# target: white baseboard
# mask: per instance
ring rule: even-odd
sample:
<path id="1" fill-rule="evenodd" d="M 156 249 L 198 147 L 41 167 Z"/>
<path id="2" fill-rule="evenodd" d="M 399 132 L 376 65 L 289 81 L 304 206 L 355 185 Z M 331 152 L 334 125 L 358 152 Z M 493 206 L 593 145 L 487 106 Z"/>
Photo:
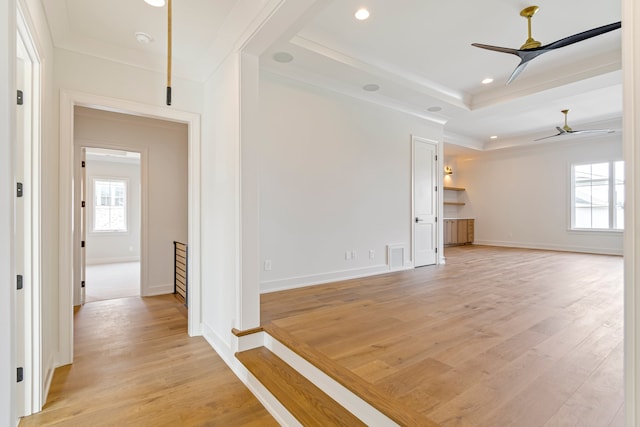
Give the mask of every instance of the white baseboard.
<path id="1" fill-rule="evenodd" d="M 550 250 L 554 251 L 571 252 L 607 255 L 623 255 L 623 251 L 622 248 L 587 247 L 579 246 L 561 245 L 549 244 L 512 242 L 506 241 L 480 240 L 475 240 L 474 244 L 479 245 L 505 247 L 528 249 Z"/>
<path id="2" fill-rule="evenodd" d="M 41 402 L 43 406 L 47 403 L 48 398 L 50 389 L 55 371 L 56 367 L 54 356 L 50 355 L 49 359 L 44 367 L 43 371 L 45 374 L 44 378 L 42 394 L 42 398 Z"/>
<path id="3" fill-rule="evenodd" d="M 411 269 L 413 268 L 413 264 L 405 262 L 405 266 L 391 271 L 387 264 L 330 272 L 311 275 L 286 278 L 266 281 L 262 281 L 260 285 L 260 293 L 267 293 L 292 289 L 309 286 L 365 277 Z"/>
<path id="4" fill-rule="evenodd" d="M 142 289 L 142 296 L 154 296 L 161 295 L 170 294 L 174 292 L 174 286 L 171 282 L 170 284 L 166 284 L 150 286 Z"/>
<path id="5" fill-rule="evenodd" d="M 201 326 L 202 335 L 209 344 L 218 355 L 222 358 L 225 363 L 231 367 L 235 359 L 232 348 L 231 349 L 231 344 L 227 342 L 214 331 L 207 325 L 204 322 Z"/>
<path id="6" fill-rule="evenodd" d="M 86 265 L 95 265 L 112 264 L 117 263 L 136 262 L 140 262 L 140 256 L 134 256 L 132 257 L 120 257 L 102 258 L 86 259 Z"/>
<path id="7" fill-rule="evenodd" d="M 281 426 L 290 427 L 301 427 L 301 425 L 290 413 L 235 357 L 233 348 L 239 346 L 228 343 L 218 334 L 205 324 L 201 324 L 202 335 L 215 352 L 219 355 L 224 362 L 233 372 L 247 387 Z M 257 346 L 262 346 L 264 341 L 264 333 L 256 334 L 260 337 L 260 341 Z"/>

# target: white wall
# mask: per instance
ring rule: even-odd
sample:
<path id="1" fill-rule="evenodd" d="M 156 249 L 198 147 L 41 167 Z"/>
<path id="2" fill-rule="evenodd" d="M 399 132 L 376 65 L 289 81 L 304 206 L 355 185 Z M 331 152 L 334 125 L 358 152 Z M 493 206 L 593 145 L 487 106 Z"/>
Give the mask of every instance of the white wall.
<path id="1" fill-rule="evenodd" d="M 86 197 L 87 231 L 86 264 L 102 264 L 118 262 L 139 261 L 140 257 L 140 232 L 141 198 L 140 163 L 137 159 L 121 161 L 117 159 L 107 161 L 87 156 L 86 164 L 87 192 Z M 127 232 L 94 232 L 94 223 L 95 205 L 94 180 L 103 178 L 118 179 L 127 181 Z"/>
<path id="2" fill-rule="evenodd" d="M 182 124 L 84 108 L 76 108 L 74 136 L 76 149 L 82 146 L 91 147 L 116 148 L 142 153 L 142 180 L 147 182 L 147 193 L 143 195 L 143 205 L 146 198 L 146 215 L 143 211 L 142 223 L 146 222 L 147 240 L 141 242 L 146 249 L 147 258 L 143 261 L 147 269 L 142 272 L 143 285 L 142 290 L 143 295 L 153 295 L 173 292 L 173 241 L 187 242 L 188 231 L 187 208 L 187 156 L 188 146 L 186 125 Z"/>
<path id="3" fill-rule="evenodd" d="M 119 99 L 123 99 L 151 105 L 164 105 L 166 100 L 166 75 L 123 64 L 110 61 L 57 48 L 55 52 L 56 82 L 59 89 L 72 90 Z M 172 79 L 172 108 L 179 110 L 195 112 L 201 111 L 202 101 L 202 84 L 175 76 Z"/>
<path id="4" fill-rule="evenodd" d="M 202 191 L 201 204 L 202 215 L 201 220 L 202 298 L 202 312 L 203 334 L 217 350 L 228 358 L 233 355 L 231 328 L 236 327 L 239 278 L 239 110 L 239 55 L 235 54 L 229 57 L 205 85 L 205 98 L 209 100 L 203 113 L 202 130 L 203 137 L 201 152 L 202 165 L 201 178 Z"/>
<path id="5" fill-rule="evenodd" d="M 442 127 L 415 117 L 313 87 L 287 81 L 271 74 L 262 73 L 260 83 L 260 96 L 262 123 L 260 194 L 261 261 L 270 260 L 272 271 L 262 271 L 262 290 L 266 291 L 382 272 L 387 271 L 386 244 L 403 244 L 407 258 L 411 247 L 411 164 L 411 134 L 442 142 Z M 345 251 L 356 251 L 356 259 L 345 260 Z M 369 250 L 374 250 L 374 259 L 369 258 Z"/>
<path id="6" fill-rule="evenodd" d="M 570 231 L 570 164 L 622 159 L 622 138 L 619 133 L 612 136 L 596 137 L 567 141 L 556 140 L 551 143 L 542 144 L 524 149 L 504 149 L 476 154 L 471 160 L 458 159 L 454 174 L 458 185 L 466 188 L 465 201 L 467 205 L 460 209 L 460 215 L 475 217 L 475 243 L 481 244 L 616 254 L 622 254 L 623 236 L 621 232 L 598 232 Z"/>

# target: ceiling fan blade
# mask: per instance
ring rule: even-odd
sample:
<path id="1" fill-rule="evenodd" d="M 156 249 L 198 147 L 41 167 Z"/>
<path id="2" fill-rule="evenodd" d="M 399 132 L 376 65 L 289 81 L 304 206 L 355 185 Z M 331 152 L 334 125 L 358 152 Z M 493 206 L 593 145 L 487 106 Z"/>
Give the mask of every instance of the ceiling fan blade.
<path id="1" fill-rule="evenodd" d="M 498 52 L 513 54 L 514 55 L 519 56 L 518 51 L 517 49 L 508 48 L 502 47 L 483 44 L 477 43 L 472 43 L 472 46 L 478 47 L 480 48 Z"/>
<path id="2" fill-rule="evenodd" d="M 505 85 L 509 85 L 514 79 L 518 77 L 518 76 L 526 67 L 527 66 L 530 59 L 527 59 L 523 58 L 520 63 L 514 70 L 510 76 Z"/>
<path id="3" fill-rule="evenodd" d="M 614 133 L 615 131 L 611 129 L 587 129 L 583 130 L 575 130 L 570 132 L 570 133 L 575 134 L 579 134 L 598 133 Z"/>
<path id="4" fill-rule="evenodd" d="M 560 136 L 567 133 L 563 128 L 556 126 L 556 128 L 558 131 L 558 133 L 557 134 L 544 137 L 536 139 L 533 141 L 538 141 L 546 139 L 555 137 Z"/>
<path id="5" fill-rule="evenodd" d="M 559 40 L 540 47 L 535 50 L 551 50 L 564 47 L 608 32 L 621 28 L 621 21 L 610 24 L 595 28 L 579 33 L 575 34 Z"/>
<path id="6" fill-rule="evenodd" d="M 539 141 L 555 137 L 562 135 L 562 133 L 558 133 L 558 134 L 548 136 L 536 139 L 533 141 Z"/>

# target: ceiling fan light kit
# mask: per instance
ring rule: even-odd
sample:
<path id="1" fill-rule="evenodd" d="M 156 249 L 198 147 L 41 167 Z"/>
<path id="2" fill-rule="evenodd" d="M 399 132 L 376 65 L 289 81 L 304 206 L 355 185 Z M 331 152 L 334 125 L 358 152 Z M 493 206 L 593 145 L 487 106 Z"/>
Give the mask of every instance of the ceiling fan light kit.
<path id="1" fill-rule="evenodd" d="M 473 46 L 488 50 L 511 54 L 520 57 L 520 63 L 513 71 L 506 83 L 508 85 L 524 70 L 530 61 L 543 54 L 552 50 L 568 46 L 575 43 L 621 28 L 621 21 L 599 27 L 569 36 L 546 45 L 542 45 L 532 37 L 531 24 L 531 19 L 540 8 L 537 6 L 530 6 L 523 9 L 520 13 L 521 16 L 526 18 L 528 22 L 528 37 L 524 44 L 518 49 L 495 46 L 477 43 L 472 43 Z"/>

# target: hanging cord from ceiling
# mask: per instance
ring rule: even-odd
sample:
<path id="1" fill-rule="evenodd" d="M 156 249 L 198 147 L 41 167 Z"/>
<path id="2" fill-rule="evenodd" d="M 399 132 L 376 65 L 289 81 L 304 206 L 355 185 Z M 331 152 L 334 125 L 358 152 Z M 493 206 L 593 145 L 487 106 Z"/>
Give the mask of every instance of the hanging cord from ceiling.
<path id="1" fill-rule="evenodd" d="M 172 56 L 172 0 L 168 0 L 167 4 L 168 14 L 168 23 L 167 32 L 168 36 L 167 45 L 167 77 L 166 100 L 166 105 L 171 106 L 171 100 L 172 90 L 171 86 Z"/>

